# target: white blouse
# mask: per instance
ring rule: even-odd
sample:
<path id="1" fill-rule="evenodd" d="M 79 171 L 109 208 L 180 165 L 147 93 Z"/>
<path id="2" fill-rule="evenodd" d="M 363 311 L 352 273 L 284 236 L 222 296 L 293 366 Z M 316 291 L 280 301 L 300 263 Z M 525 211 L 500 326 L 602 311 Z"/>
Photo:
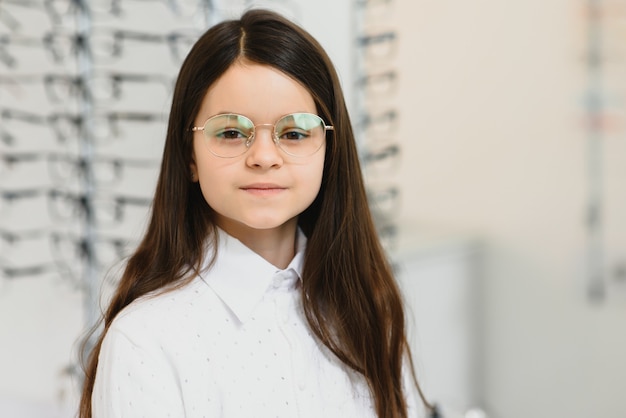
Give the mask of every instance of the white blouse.
<path id="1" fill-rule="evenodd" d="M 297 254 L 285 270 L 278 269 L 231 236 L 220 232 L 217 260 L 211 268 L 186 286 L 168 293 L 136 300 L 117 315 L 105 337 L 101 349 L 92 399 L 93 418 L 150 418 L 169 417 L 178 418 L 301 417 L 330 418 L 375 417 L 373 402 L 364 379 L 348 368 L 311 335 L 301 307 L 298 286 L 303 260 L 306 238 L 299 232 Z M 423 416 L 423 408 L 413 387 L 406 384 L 411 417 Z"/>

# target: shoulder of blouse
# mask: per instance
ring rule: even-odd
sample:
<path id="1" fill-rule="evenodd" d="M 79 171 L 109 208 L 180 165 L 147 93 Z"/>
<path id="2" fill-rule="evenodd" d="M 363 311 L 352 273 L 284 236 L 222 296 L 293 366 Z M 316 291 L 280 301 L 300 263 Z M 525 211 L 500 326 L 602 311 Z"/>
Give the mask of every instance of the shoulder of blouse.
<path id="1" fill-rule="evenodd" d="M 172 329 L 171 325 L 175 328 L 187 311 L 189 306 L 208 289 L 199 278 L 195 278 L 190 283 L 178 288 L 163 292 L 149 294 L 137 299 L 120 311 L 113 321 L 109 329 L 114 329 L 128 336 L 139 335 L 158 334 L 161 330 Z"/>

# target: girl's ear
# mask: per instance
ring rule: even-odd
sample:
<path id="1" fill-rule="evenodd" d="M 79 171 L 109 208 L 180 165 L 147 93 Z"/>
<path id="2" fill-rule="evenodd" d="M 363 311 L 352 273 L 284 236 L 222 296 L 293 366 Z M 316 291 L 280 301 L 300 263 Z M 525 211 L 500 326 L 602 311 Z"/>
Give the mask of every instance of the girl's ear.
<path id="1" fill-rule="evenodd" d="M 195 157 L 196 156 L 192 155 L 192 159 L 190 165 L 190 178 L 193 183 L 198 182 L 199 180 L 197 165 L 195 161 Z"/>

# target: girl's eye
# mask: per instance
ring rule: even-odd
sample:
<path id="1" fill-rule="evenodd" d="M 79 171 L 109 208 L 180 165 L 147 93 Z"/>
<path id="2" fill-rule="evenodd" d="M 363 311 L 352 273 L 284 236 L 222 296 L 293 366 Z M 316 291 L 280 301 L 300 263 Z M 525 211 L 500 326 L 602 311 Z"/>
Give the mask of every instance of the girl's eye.
<path id="1" fill-rule="evenodd" d="M 223 129 L 225 130 L 218 131 L 215 133 L 215 137 L 219 139 L 223 139 L 227 140 L 238 139 L 246 138 L 245 134 L 239 130 L 235 129 Z"/>
<path id="2" fill-rule="evenodd" d="M 307 138 L 310 136 L 308 131 L 304 130 L 298 130 L 294 129 L 287 131 L 283 131 L 280 136 L 280 140 L 286 140 L 299 141 Z"/>

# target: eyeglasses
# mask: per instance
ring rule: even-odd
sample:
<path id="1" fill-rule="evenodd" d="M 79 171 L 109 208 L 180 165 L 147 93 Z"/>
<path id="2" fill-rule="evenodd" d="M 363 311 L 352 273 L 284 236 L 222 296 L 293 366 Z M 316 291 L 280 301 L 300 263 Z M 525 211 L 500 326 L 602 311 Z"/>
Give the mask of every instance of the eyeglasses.
<path id="1" fill-rule="evenodd" d="M 80 116 L 67 113 L 40 114 L 11 108 L 0 108 L 0 122 L 4 125 L 0 127 L 0 144 L 5 144 L 16 151 L 32 151 L 39 152 L 44 151 L 49 146 L 51 150 L 55 150 L 57 144 L 70 146 L 76 144 L 81 133 L 82 120 Z M 50 139 L 56 139 L 51 145 Z"/>
<path id="2" fill-rule="evenodd" d="M 109 187 L 119 183 L 124 179 L 129 180 L 138 177 L 145 180 L 146 175 L 142 171 L 150 172 L 151 174 L 158 167 L 158 163 L 152 160 L 146 160 L 100 156 L 94 156 L 89 161 L 85 158 L 56 153 L 50 153 L 48 159 L 50 176 L 54 183 L 60 185 L 66 185 L 70 180 L 80 178 L 85 175 L 85 172 L 89 169 L 93 182 L 100 187 Z"/>
<path id="3" fill-rule="evenodd" d="M 12 153 L 6 152 L 8 153 L 0 153 L 0 179 L 4 181 L 5 175 L 13 174 L 17 176 L 23 176 L 28 175 L 29 172 L 32 173 L 32 163 L 38 163 L 43 158 L 42 154 L 34 152 L 16 152 Z M 16 167 L 24 165 L 26 166 L 24 170 L 20 170 Z"/>
<path id="4" fill-rule="evenodd" d="M 394 109 L 389 109 L 385 110 L 376 110 L 370 111 L 362 117 L 360 125 L 364 131 L 366 135 L 384 136 L 394 132 L 397 126 L 398 112 Z"/>
<path id="5" fill-rule="evenodd" d="M 363 165 L 365 170 L 373 174 L 384 175 L 392 174 L 397 169 L 401 153 L 399 144 L 395 143 L 390 143 L 374 149 L 368 148 L 362 156 Z"/>
<path id="6" fill-rule="evenodd" d="M 202 11 L 203 8 L 211 9 L 211 0 L 139 0 L 143 3 L 164 3 L 174 16 L 186 18 L 192 17 Z M 124 13 L 124 9 L 122 6 L 122 0 L 92 0 L 91 9 L 92 11 L 100 13 L 107 13 L 118 17 Z"/>
<path id="7" fill-rule="evenodd" d="M 19 59 L 9 52 L 10 47 L 13 47 L 13 52 L 22 47 L 26 47 L 38 49 L 42 46 L 50 54 L 52 59 L 55 64 L 65 64 L 71 62 L 70 57 L 74 57 L 79 48 L 84 48 L 85 41 L 82 35 L 74 33 L 68 33 L 57 30 L 45 33 L 42 37 L 35 37 L 12 35 L 0 35 L 0 59 L 7 67 L 12 68 L 17 66 Z"/>
<path id="8" fill-rule="evenodd" d="M 375 25 L 392 19 L 395 8 L 396 0 L 356 0 L 356 4 L 362 15 L 362 21 L 364 25 Z"/>
<path id="9" fill-rule="evenodd" d="M 41 228 L 46 228 L 50 226 L 50 219 L 47 204 L 46 188 L 41 186 L 20 186 L 19 188 L 0 190 L 0 228 L 23 231 L 26 230 L 35 230 Z M 28 213 L 28 217 L 23 215 Z"/>
<path id="10" fill-rule="evenodd" d="M 39 276 L 45 273 L 49 272 L 56 271 L 55 266 L 48 264 L 42 264 L 38 265 L 35 265 L 23 267 L 15 267 L 0 265 L 0 278 L 13 279 L 23 277 Z"/>
<path id="11" fill-rule="evenodd" d="M 193 45 L 197 40 L 200 34 L 196 31 L 189 31 L 185 32 L 177 31 L 164 34 L 160 33 L 153 33 L 124 30 L 115 30 L 101 29 L 93 32 L 90 36 L 89 41 L 95 61 L 106 62 L 120 58 L 124 55 L 125 45 L 126 42 L 133 42 L 140 43 L 142 48 L 142 52 L 146 52 L 146 46 L 150 44 L 158 46 L 166 44 L 169 48 L 171 58 L 177 63 L 182 62 Z"/>
<path id="12" fill-rule="evenodd" d="M 5 9 L 1 7 L 3 6 L 0 2 L 0 20 L 6 27 L 12 31 L 17 31 L 21 26 L 20 22 L 11 14 Z M 7 4 L 14 4 L 18 5 L 17 1 L 8 1 Z"/>
<path id="13" fill-rule="evenodd" d="M 272 140 L 286 154 L 297 157 L 307 157 L 318 151 L 324 143 L 326 131 L 335 129 L 327 124 L 318 115 L 307 113 L 294 113 L 283 116 L 274 124 L 262 124 L 256 125 L 246 116 L 235 114 L 218 114 L 208 119 L 202 127 L 192 127 L 192 131 L 203 131 L 209 151 L 216 156 L 223 158 L 233 158 L 244 154 L 254 142 L 257 128 L 263 127 L 272 128 Z"/>
<path id="14" fill-rule="evenodd" d="M 37 265 L 48 264 L 50 260 L 48 248 L 48 240 L 46 231 L 37 230 L 13 231 L 6 229 L 0 229 L 0 265 L 7 268 L 13 268 L 17 270 L 21 270 L 26 267 L 31 267 L 36 263 Z"/>
<path id="15" fill-rule="evenodd" d="M 18 146 L 18 138 L 40 138 L 44 137 L 48 128 L 46 125 L 47 121 L 44 116 L 25 111 L 19 109 L 5 108 L 0 108 L 0 121 L 3 123 L 0 127 L 0 141 L 10 147 Z M 39 142 L 35 148 L 41 148 L 41 142 Z"/>
<path id="16" fill-rule="evenodd" d="M 375 218 L 386 219 L 393 219 L 400 205 L 400 189 L 394 185 L 389 185 L 387 186 L 370 186 L 368 192 L 368 199 L 371 205 Z"/>
<path id="17" fill-rule="evenodd" d="M 144 218 L 152 203 L 152 199 L 140 197 L 119 195 L 103 196 L 105 195 L 88 197 L 85 194 L 53 189 L 48 192 L 48 203 L 51 217 L 53 221 L 60 222 L 64 222 L 75 219 L 79 216 L 90 218 L 97 227 L 129 226 L 123 223 L 128 216 L 133 220 Z M 128 210 L 134 210 L 132 214 L 128 215 Z"/>
<path id="18" fill-rule="evenodd" d="M 52 23 L 56 25 L 63 23 L 63 18 L 68 17 L 77 10 L 85 8 L 85 5 L 83 0 L 1 0 L 0 6 L 19 7 L 24 9 L 35 10 L 47 13 Z M 3 23 L 13 31 L 17 31 L 22 26 L 20 22 L 12 16 L 8 15 L 9 21 Z M 0 20 L 4 20 L 8 12 L 3 10 L 0 14 Z"/>
<path id="19" fill-rule="evenodd" d="M 135 244 L 124 238 L 97 235 L 88 242 L 86 238 L 77 235 L 65 233 L 54 232 L 50 234 L 51 250 L 54 260 L 62 270 L 72 272 L 76 278 L 80 278 L 79 272 L 73 272 L 76 266 L 76 260 L 90 259 L 95 262 L 96 267 L 103 269 L 111 268 L 115 263 L 128 256 L 129 248 Z"/>
<path id="20" fill-rule="evenodd" d="M 10 218 L 11 213 L 8 212 L 19 213 L 24 213 L 23 210 L 27 207 L 31 205 L 36 206 L 40 206 L 41 202 L 35 200 L 45 195 L 41 189 L 22 189 L 18 190 L 0 190 L 0 215 L 2 215 L 0 221 Z M 29 200 L 30 205 L 25 205 L 21 204 L 26 200 Z"/>
<path id="21" fill-rule="evenodd" d="M 397 244 L 398 235 L 399 235 L 398 229 L 398 225 L 392 222 L 387 219 L 377 219 L 376 222 L 378 235 L 382 246 L 386 251 L 391 251 L 395 249 Z"/>
<path id="22" fill-rule="evenodd" d="M 61 24 L 64 17 L 69 17 L 78 10 L 85 10 L 88 5 L 85 0 L 44 0 L 44 7 L 52 22 L 56 24 Z"/>
<path id="23" fill-rule="evenodd" d="M 154 89 L 150 88 L 146 89 L 142 89 L 136 88 L 140 85 L 147 85 L 151 88 L 153 84 L 158 84 L 167 95 L 173 85 L 173 80 L 169 77 L 160 74 L 106 73 L 95 73 L 89 81 L 90 92 L 93 98 L 96 102 L 101 102 L 115 100 L 119 100 L 123 95 L 123 85 L 131 91 L 126 95 L 132 97 L 139 96 L 147 98 Z"/>
<path id="24" fill-rule="evenodd" d="M 362 89 L 367 99 L 377 99 L 389 96 L 397 90 L 397 74 L 395 70 L 390 70 L 384 72 L 365 75 L 357 81 L 357 87 Z"/>
<path id="25" fill-rule="evenodd" d="M 366 34 L 357 38 L 357 43 L 361 50 L 363 58 L 367 64 L 372 64 L 387 63 L 395 57 L 396 53 L 396 47 L 397 37 L 396 32 L 391 30 L 380 33 L 376 33 Z"/>
<path id="26" fill-rule="evenodd" d="M 139 155 L 143 158 L 160 158 L 160 154 L 167 127 L 167 115 L 153 112 L 139 112 L 111 111 L 113 112 L 96 113 L 93 120 L 92 131 L 93 139 L 97 149 L 101 151 L 110 150 L 105 153 L 110 156 L 114 148 L 125 151 L 119 156 Z M 120 149 L 117 145 L 122 141 L 126 144 Z"/>

